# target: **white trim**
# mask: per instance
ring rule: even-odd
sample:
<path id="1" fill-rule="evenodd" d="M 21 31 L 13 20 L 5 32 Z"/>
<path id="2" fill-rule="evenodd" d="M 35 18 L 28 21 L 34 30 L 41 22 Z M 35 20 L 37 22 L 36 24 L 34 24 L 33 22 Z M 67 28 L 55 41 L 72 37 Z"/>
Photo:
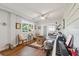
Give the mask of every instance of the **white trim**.
<path id="1" fill-rule="evenodd" d="M 0 10 L 2 10 L 16 15 L 23 18 L 33 22 L 31 17 L 28 16 L 22 13 L 9 8 L 1 4 L 0 5 Z"/>

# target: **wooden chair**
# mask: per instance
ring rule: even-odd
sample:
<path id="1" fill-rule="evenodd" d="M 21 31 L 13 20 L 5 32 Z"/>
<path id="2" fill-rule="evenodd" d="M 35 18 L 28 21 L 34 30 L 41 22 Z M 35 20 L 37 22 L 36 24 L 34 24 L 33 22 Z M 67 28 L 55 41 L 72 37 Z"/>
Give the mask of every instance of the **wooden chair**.
<path id="1" fill-rule="evenodd" d="M 18 44 L 22 43 L 20 44 L 22 44 L 28 40 L 24 38 L 23 34 L 19 34 L 18 37 Z"/>
<path id="2" fill-rule="evenodd" d="M 36 39 L 37 43 L 38 44 L 43 45 L 43 44 L 45 40 L 46 39 L 42 36 L 37 36 L 37 41 Z"/>

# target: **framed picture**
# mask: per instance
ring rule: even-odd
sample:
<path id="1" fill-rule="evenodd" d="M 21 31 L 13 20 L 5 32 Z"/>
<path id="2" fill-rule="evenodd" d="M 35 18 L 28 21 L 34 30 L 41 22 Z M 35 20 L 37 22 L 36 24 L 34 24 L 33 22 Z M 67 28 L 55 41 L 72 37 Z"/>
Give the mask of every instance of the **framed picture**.
<path id="1" fill-rule="evenodd" d="M 16 23 L 16 29 L 21 29 L 21 24 L 20 23 Z"/>
<path id="2" fill-rule="evenodd" d="M 29 24 L 29 28 L 30 30 L 33 29 L 33 25 L 31 24 Z"/>
<path id="3" fill-rule="evenodd" d="M 63 29 L 65 29 L 65 19 L 63 19 Z"/>

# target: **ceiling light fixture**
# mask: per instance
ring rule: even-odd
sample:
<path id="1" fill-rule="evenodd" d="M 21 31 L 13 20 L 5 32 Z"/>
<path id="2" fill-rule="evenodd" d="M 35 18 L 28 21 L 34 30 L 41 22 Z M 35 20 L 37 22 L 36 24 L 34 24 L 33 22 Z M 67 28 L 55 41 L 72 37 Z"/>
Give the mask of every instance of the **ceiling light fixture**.
<path id="1" fill-rule="evenodd" d="M 39 18 L 44 19 L 46 18 L 46 15 L 40 15 L 42 16 Z"/>
<path id="2" fill-rule="evenodd" d="M 45 17 L 43 16 L 41 16 L 41 19 L 45 19 Z"/>

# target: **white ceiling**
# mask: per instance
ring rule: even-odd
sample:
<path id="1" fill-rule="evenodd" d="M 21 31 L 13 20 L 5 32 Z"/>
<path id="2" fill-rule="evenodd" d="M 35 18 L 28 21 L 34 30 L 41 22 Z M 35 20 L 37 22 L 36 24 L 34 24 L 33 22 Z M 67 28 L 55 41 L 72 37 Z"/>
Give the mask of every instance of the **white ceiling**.
<path id="1" fill-rule="evenodd" d="M 71 4 L 63 3 L 6 3 L 2 4 L 2 5 L 9 8 L 10 9 L 20 13 L 21 16 L 21 14 L 26 16 L 23 17 L 26 17 L 35 22 L 37 22 L 41 20 L 43 19 L 40 19 L 40 15 L 45 14 L 47 18 L 47 20 L 53 21 L 57 20 L 61 20 L 62 19 L 64 14 L 67 10 L 68 8 Z"/>

